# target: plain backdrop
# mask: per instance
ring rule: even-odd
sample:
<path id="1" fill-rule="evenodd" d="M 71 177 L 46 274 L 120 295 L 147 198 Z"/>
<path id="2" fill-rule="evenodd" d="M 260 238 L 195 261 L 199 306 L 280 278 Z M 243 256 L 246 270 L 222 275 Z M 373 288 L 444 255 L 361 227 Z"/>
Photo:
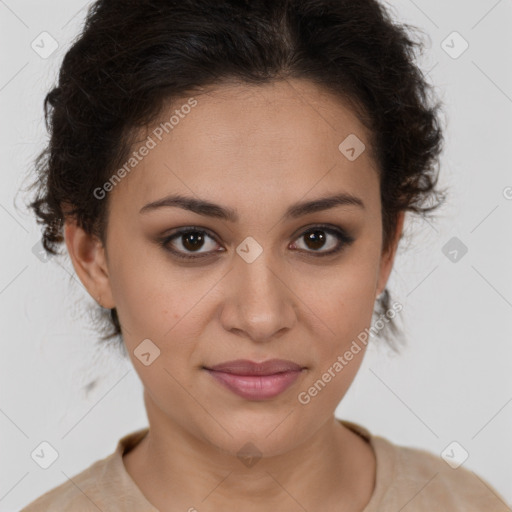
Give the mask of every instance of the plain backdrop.
<path id="1" fill-rule="evenodd" d="M 396 356 L 378 339 L 373 339 L 355 381 L 336 411 L 336 416 L 356 422 L 398 444 L 425 449 L 439 455 L 455 440 L 469 454 L 463 465 L 485 479 L 512 504 L 512 182 L 511 159 L 512 134 L 512 2 L 492 0 L 403 0 L 391 3 L 395 18 L 424 30 L 428 48 L 419 63 L 444 103 L 446 147 L 442 159 L 442 186 L 449 187 L 450 199 L 433 222 L 407 218 L 406 233 L 389 284 L 394 298 L 402 303 L 407 346 Z M 1 347 L 0 368 L 0 511 L 14 511 L 114 451 L 118 438 L 147 424 L 140 381 L 130 363 L 109 348 L 99 349 L 84 308 L 93 302 L 75 276 L 68 257 L 43 261 L 36 256 L 41 233 L 18 190 L 29 182 L 24 177 L 47 138 L 43 120 L 43 97 L 54 82 L 65 51 L 82 26 L 88 3 L 76 0 L 43 1 L 0 0 L 1 65 L 0 70 L 1 156 L 0 220 L 2 243 L 0 274 Z M 55 463 L 43 470 L 30 455 L 45 440 L 59 452 Z M 46 31 L 59 45 L 50 56 L 38 54 L 31 45 Z"/>

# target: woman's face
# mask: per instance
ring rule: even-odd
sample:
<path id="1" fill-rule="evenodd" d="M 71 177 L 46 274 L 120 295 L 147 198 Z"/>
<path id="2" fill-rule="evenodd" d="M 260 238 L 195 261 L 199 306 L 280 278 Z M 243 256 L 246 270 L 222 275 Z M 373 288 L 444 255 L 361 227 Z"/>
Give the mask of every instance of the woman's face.
<path id="1" fill-rule="evenodd" d="M 95 281 L 81 274 L 91 293 L 100 296 L 104 306 L 117 308 L 127 350 L 145 388 L 145 400 L 151 427 L 163 431 L 167 425 L 234 454 L 249 440 L 264 454 L 284 453 L 314 434 L 332 415 L 358 372 L 365 350 L 359 351 L 339 369 L 340 359 L 370 324 L 376 295 L 384 289 L 393 259 L 381 254 L 382 224 L 378 173 L 367 149 L 367 132 L 347 106 L 308 82 L 295 80 L 260 86 L 224 86 L 174 105 L 155 126 L 142 134 L 134 149 L 140 156 L 125 167 L 130 170 L 111 191 L 104 277 Z M 218 364 L 240 359 L 260 362 L 277 358 L 295 363 L 303 370 L 272 377 L 252 376 L 240 377 L 207 370 Z M 190 199 L 189 208 L 175 204 L 147 206 L 176 195 Z M 307 392 L 328 371 L 331 378 L 315 391 Z M 339 201 L 314 207 L 316 201 L 339 195 Z M 171 237 L 181 229 L 193 227 L 192 233 Z M 101 248 L 95 261 L 101 266 Z M 248 373 L 236 367 L 234 373 Z"/>

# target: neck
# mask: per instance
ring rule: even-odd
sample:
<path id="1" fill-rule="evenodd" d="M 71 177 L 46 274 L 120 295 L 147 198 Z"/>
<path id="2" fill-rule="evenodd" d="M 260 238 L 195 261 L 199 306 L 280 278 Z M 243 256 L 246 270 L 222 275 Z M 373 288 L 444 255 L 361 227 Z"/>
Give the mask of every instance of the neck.
<path id="1" fill-rule="evenodd" d="M 333 416 L 327 421 L 307 440 L 290 451 L 279 455 L 243 460 L 235 455 L 225 452 L 193 435 L 176 423 L 160 417 L 161 412 L 152 404 L 146 403 L 150 428 L 147 435 L 123 460 L 127 470 L 148 500 L 159 510 L 185 510 L 207 512 L 230 508 L 254 512 L 276 509 L 281 511 L 314 510 L 319 508 L 319 503 L 324 511 L 334 510 L 361 511 L 368 502 L 374 489 L 375 460 L 372 448 L 361 438 L 343 425 Z"/>

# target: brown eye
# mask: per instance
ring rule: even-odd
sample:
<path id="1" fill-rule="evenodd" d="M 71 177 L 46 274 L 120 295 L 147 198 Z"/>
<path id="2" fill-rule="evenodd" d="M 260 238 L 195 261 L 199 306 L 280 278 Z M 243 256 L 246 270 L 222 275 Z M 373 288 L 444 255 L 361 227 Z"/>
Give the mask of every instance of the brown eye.
<path id="1" fill-rule="evenodd" d="M 187 228 L 174 233 L 161 241 L 161 245 L 166 249 L 178 257 L 186 259 L 201 258 L 215 252 L 216 243 L 212 236 L 202 229 Z M 207 250 L 201 251 L 205 246 Z M 209 242 L 210 239 L 214 242 Z"/>
<path id="2" fill-rule="evenodd" d="M 308 234 L 302 235 L 306 245 L 310 248 L 314 250 L 318 250 L 322 248 L 325 244 L 327 239 L 328 239 L 328 235 L 326 236 L 325 232 L 321 230 L 317 230 L 313 231 L 310 231 Z"/>
<path id="3" fill-rule="evenodd" d="M 181 235 L 181 239 L 183 247 L 185 247 L 186 250 L 195 251 L 201 248 L 204 244 L 204 235 L 200 232 L 189 232 L 189 233 Z"/>
<path id="4" fill-rule="evenodd" d="M 303 242 L 303 247 L 299 247 L 300 251 L 310 253 L 314 256 L 323 256 L 335 254 L 340 251 L 346 246 L 350 245 L 354 240 L 354 238 L 341 229 L 337 228 L 319 226 L 315 226 L 302 233 L 297 240 Z M 298 243 L 295 243 L 293 248 L 297 248 Z"/>
<path id="5" fill-rule="evenodd" d="M 177 231 L 161 240 L 159 243 L 166 250 L 178 258 L 185 259 L 198 259 L 210 256 L 217 252 L 222 252 L 215 248 L 218 244 L 213 236 L 203 229 L 193 227 L 189 227 Z M 301 234 L 296 240 L 301 243 L 296 242 L 290 247 L 293 249 L 298 249 L 302 252 L 318 257 L 332 255 L 339 252 L 347 246 L 351 244 L 355 239 L 341 228 L 335 227 L 318 225 L 311 228 Z"/>

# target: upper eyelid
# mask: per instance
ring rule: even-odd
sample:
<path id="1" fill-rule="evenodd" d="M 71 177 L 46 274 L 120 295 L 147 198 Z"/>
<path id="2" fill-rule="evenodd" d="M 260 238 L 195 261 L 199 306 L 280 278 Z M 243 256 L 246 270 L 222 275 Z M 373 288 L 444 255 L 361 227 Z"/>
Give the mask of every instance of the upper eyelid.
<path id="1" fill-rule="evenodd" d="M 191 226 L 189 227 L 179 228 L 171 234 L 164 237 L 164 238 L 169 240 L 173 239 L 190 232 L 201 232 L 205 233 L 212 238 L 218 243 L 217 236 L 213 232 L 206 228 Z"/>
<path id="2" fill-rule="evenodd" d="M 295 240 L 305 233 L 315 228 L 322 229 L 339 238 L 344 236 L 350 239 L 354 239 L 344 228 L 324 223 L 314 224 L 301 228 L 295 232 L 293 240 Z M 169 242 L 181 236 L 190 232 L 203 232 L 212 238 L 216 243 L 220 245 L 217 236 L 207 228 L 196 226 L 187 226 L 182 228 L 177 228 L 177 231 L 164 237 L 164 240 Z"/>
<path id="3" fill-rule="evenodd" d="M 293 236 L 299 236 L 299 235 L 316 228 L 323 229 L 327 231 L 341 232 L 345 232 L 348 234 L 346 229 L 340 226 L 333 225 L 326 223 L 319 223 L 313 224 L 303 227 L 295 231 Z M 196 231 L 203 232 L 215 239 L 219 237 L 211 230 L 209 228 L 191 225 L 179 228 L 175 228 L 172 233 L 165 237 L 170 238 L 177 236 L 190 232 L 194 232 Z"/>

